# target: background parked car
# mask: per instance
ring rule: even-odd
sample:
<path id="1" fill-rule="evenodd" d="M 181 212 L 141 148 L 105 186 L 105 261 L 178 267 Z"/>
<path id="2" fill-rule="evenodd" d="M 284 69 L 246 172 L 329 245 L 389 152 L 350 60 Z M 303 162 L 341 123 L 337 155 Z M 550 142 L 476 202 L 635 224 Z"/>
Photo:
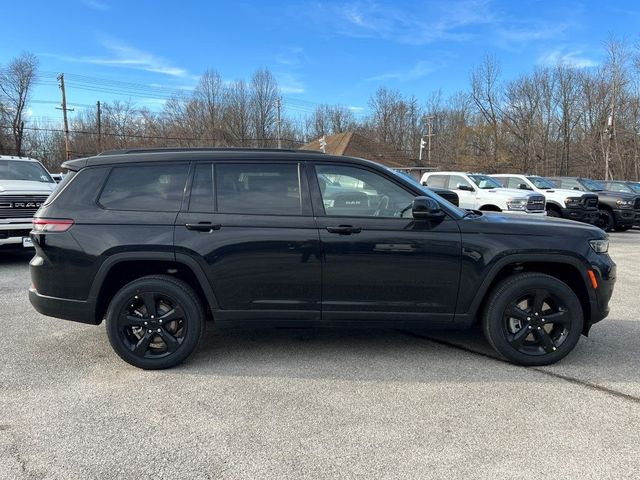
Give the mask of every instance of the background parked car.
<path id="1" fill-rule="evenodd" d="M 640 216 L 640 195 L 612 191 L 606 190 L 603 184 L 597 181 L 581 177 L 553 177 L 549 179 L 558 187 L 586 192 L 592 192 L 598 194 L 599 206 L 598 204 L 600 219 L 598 225 L 606 231 L 625 231 L 631 228 L 637 223 Z"/>
<path id="2" fill-rule="evenodd" d="M 422 176 L 421 183 L 430 188 L 447 188 L 456 192 L 459 197 L 459 206 L 468 209 L 538 215 L 546 216 L 544 195 L 513 189 L 503 188 L 501 184 L 487 175 L 477 174 L 469 174 L 462 172 L 427 172 Z"/>
<path id="3" fill-rule="evenodd" d="M 490 176 L 498 181 L 505 187 L 515 189 L 534 191 L 545 196 L 546 202 L 546 210 L 548 216 L 565 218 L 592 224 L 596 224 L 599 218 L 598 209 L 598 197 L 596 194 L 565 189 L 555 188 L 553 184 L 544 178 L 540 176 L 513 174 L 498 174 Z"/>

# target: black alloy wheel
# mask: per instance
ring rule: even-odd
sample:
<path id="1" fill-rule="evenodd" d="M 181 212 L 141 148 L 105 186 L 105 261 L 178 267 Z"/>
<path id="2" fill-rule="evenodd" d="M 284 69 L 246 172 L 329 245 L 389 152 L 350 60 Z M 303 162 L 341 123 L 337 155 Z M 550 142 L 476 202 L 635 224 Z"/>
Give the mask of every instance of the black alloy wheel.
<path id="1" fill-rule="evenodd" d="M 172 367 L 182 362 L 194 349 L 201 335 L 204 315 L 198 297 L 188 285 L 180 280 L 167 276 L 150 276 L 141 278 L 126 285 L 114 296 L 107 313 L 107 331 L 111 345 L 119 356 L 132 365 L 145 369 L 159 369 Z"/>
<path id="2" fill-rule="evenodd" d="M 521 273 L 508 278 L 499 284 L 490 295 L 483 321 L 485 335 L 490 343 L 499 353 L 512 362 L 524 365 L 545 365 L 556 362 L 568 354 L 578 342 L 584 322 L 580 301 L 570 287 L 557 278 L 538 273 Z"/>
<path id="3" fill-rule="evenodd" d="M 596 225 L 603 230 L 607 232 L 613 231 L 616 227 L 615 217 L 611 211 L 607 209 L 599 209 L 598 211 L 599 215 L 597 224 Z"/>

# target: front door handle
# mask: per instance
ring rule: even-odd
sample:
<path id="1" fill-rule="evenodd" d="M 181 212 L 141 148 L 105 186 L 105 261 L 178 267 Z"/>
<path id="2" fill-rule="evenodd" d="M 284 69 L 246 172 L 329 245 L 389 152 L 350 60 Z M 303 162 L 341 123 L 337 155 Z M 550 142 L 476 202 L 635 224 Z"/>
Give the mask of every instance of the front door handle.
<path id="1" fill-rule="evenodd" d="M 213 224 L 210 222 L 200 222 L 196 224 L 185 224 L 185 227 L 189 230 L 199 231 L 204 232 L 211 232 L 215 230 L 219 230 L 221 228 L 221 224 Z"/>
<path id="2" fill-rule="evenodd" d="M 360 233 L 363 229 L 360 227 L 356 227 L 349 225 L 341 225 L 337 226 L 327 226 L 326 229 L 329 233 L 333 233 L 343 235 L 348 235 Z"/>

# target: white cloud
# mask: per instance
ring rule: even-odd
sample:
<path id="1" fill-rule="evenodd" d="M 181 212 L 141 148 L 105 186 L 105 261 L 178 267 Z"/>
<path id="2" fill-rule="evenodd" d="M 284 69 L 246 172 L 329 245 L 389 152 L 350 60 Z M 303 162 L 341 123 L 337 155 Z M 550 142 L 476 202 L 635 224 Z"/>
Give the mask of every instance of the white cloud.
<path id="1" fill-rule="evenodd" d="M 563 65 L 578 68 L 591 68 L 601 64 L 597 61 L 584 55 L 583 51 L 580 49 L 569 49 L 566 47 L 559 47 L 544 53 L 538 58 L 537 62 L 539 65 L 550 66 Z"/>
<path id="2" fill-rule="evenodd" d="M 440 62 L 436 63 L 423 61 L 418 61 L 413 67 L 408 70 L 404 71 L 386 73 L 367 78 L 367 81 L 375 81 L 390 80 L 407 81 L 416 80 L 432 73 L 443 66 Z"/>
<path id="3" fill-rule="evenodd" d="M 115 39 L 107 38 L 100 42 L 102 46 L 109 54 L 102 56 L 72 56 L 50 55 L 65 61 L 77 63 L 84 63 L 121 68 L 126 68 L 162 74 L 174 77 L 188 78 L 192 80 L 196 78 L 188 73 L 186 69 L 174 65 L 166 59 L 151 53 L 132 47 Z"/>

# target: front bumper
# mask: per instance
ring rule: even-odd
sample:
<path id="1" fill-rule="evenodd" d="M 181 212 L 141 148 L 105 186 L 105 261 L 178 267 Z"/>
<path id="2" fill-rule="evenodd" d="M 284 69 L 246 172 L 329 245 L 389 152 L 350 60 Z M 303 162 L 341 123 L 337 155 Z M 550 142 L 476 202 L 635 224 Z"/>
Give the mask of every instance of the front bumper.
<path id="1" fill-rule="evenodd" d="M 616 265 L 607 253 L 606 255 L 598 255 L 598 262 L 592 262 L 591 268 L 593 271 L 598 284 L 597 288 L 593 289 L 590 284 L 589 287 L 593 293 L 590 297 L 591 314 L 585 326 L 587 331 L 594 324 L 606 318 L 610 310 L 609 303 L 612 296 L 616 279 L 617 269 Z"/>
<path id="2" fill-rule="evenodd" d="M 599 218 L 599 214 L 597 210 L 587 210 L 580 208 L 562 208 L 561 211 L 562 217 L 568 219 L 591 224 L 593 225 L 596 224 Z"/>
<path id="3" fill-rule="evenodd" d="M 34 287 L 29 289 L 29 299 L 33 307 L 41 314 L 62 319 L 83 323 L 92 324 L 100 324 L 95 321 L 95 306 L 93 302 L 46 296 L 38 293 Z"/>
<path id="4" fill-rule="evenodd" d="M 5 245 L 13 245 L 22 244 L 24 238 L 29 237 L 29 233 L 32 228 L 31 218 L 27 221 L 21 221 L 18 223 L 0 223 L 0 246 Z"/>
<path id="5" fill-rule="evenodd" d="M 615 218 L 617 226 L 632 226 L 638 222 L 636 211 L 632 209 L 614 209 L 613 211 Z"/>

